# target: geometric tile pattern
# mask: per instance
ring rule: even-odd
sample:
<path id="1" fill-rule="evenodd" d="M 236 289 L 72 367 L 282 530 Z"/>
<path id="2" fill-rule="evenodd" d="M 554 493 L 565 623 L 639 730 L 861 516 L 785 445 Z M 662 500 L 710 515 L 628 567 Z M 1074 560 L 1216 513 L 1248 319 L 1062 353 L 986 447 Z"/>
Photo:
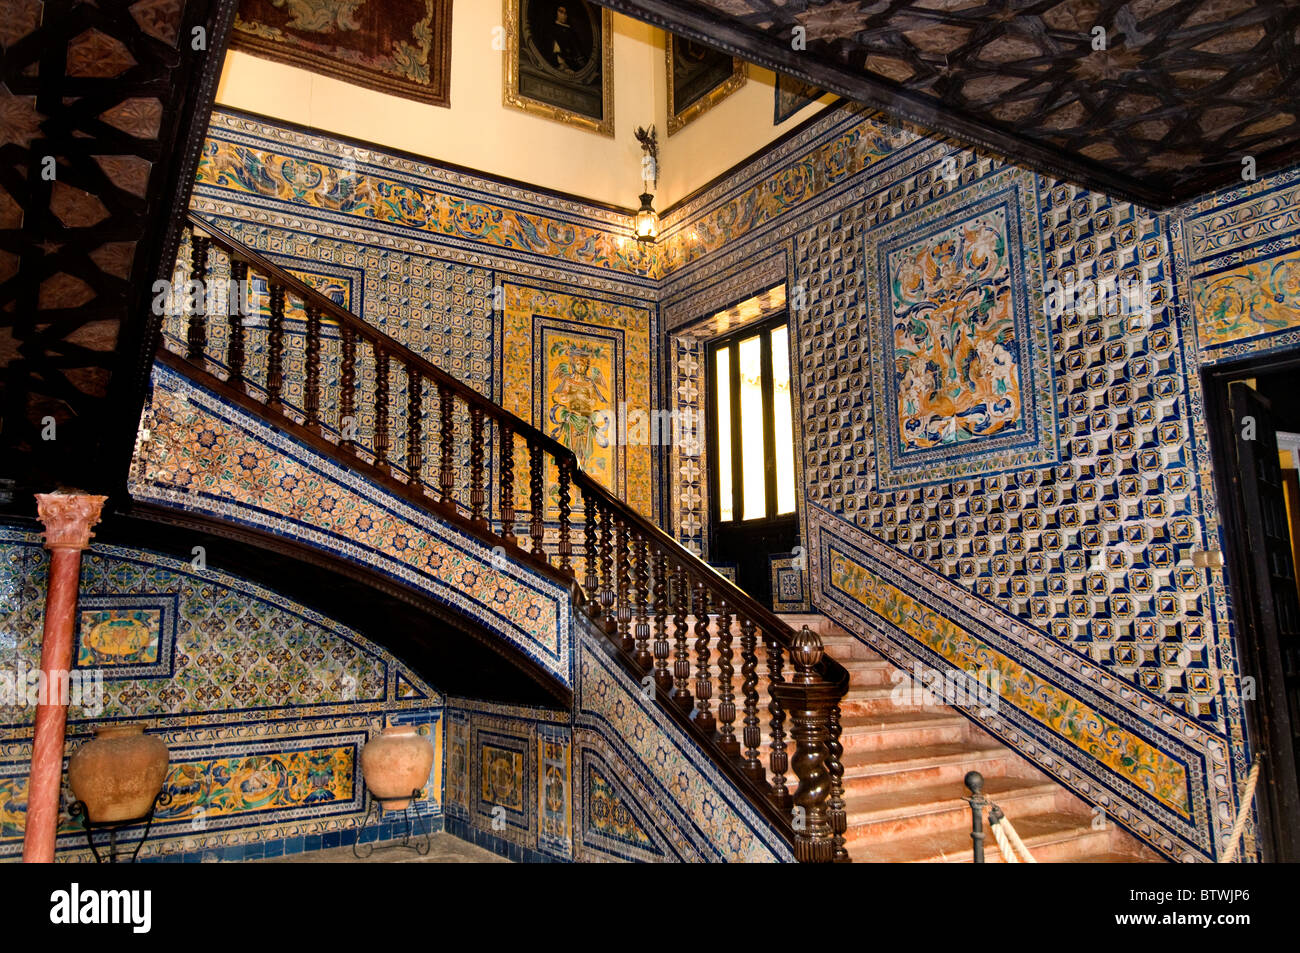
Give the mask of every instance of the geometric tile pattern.
<path id="1" fill-rule="evenodd" d="M 786 844 L 689 739 L 658 708 L 658 703 L 645 697 L 641 687 L 608 658 L 594 638 L 583 633 L 580 639 L 580 679 L 575 691 L 574 738 L 574 776 L 582 788 L 575 819 L 576 859 L 668 859 L 742 862 L 791 860 Z"/>
<path id="2" fill-rule="evenodd" d="M 190 562 L 136 549 L 93 543 L 83 556 L 80 590 L 79 668 L 99 671 L 104 684 L 102 712 L 69 708 L 69 754 L 90 736 L 91 726 L 120 719 L 141 719 L 169 745 L 171 762 L 166 782 L 173 803 L 158 814 L 146 851 L 149 856 L 203 855 L 225 859 L 260 856 L 266 848 L 289 853 L 320 846 L 323 836 L 339 837 L 360 823 L 366 804 L 357 764 L 360 747 L 390 719 L 418 725 L 440 749 L 443 697 L 386 651 L 359 634 L 265 588 L 211 568 L 196 569 Z M 0 527 L 0 664 L 7 672 L 38 667 L 48 555 L 37 531 Z M 0 857 L 14 856 L 21 848 L 33 709 L 25 705 L 0 708 Z M 60 855 L 84 855 L 84 835 L 66 813 L 60 826 Z M 441 777 L 418 806 L 438 825 L 441 818 Z"/>
<path id="3" fill-rule="evenodd" d="M 802 553 L 770 554 L 769 559 L 773 610 L 777 612 L 799 613 L 811 611 L 806 569 L 807 557 Z"/>

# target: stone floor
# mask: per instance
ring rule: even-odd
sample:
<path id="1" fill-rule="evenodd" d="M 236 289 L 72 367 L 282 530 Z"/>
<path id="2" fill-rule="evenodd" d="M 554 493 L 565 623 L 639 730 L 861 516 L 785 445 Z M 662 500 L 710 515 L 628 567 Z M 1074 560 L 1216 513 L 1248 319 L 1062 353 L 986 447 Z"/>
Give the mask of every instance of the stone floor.
<path id="1" fill-rule="evenodd" d="M 444 832 L 438 832 L 431 835 L 431 850 L 422 856 L 413 850 L 405 849 L 377 850 L 367 858 L 359 859 L 354 856 L 351 846 L 341 847 L 262 860 L 252 862 L 271 863 L 418 863 L 422 862 L 445 863 L 510 863 L 507 859 Z"/>

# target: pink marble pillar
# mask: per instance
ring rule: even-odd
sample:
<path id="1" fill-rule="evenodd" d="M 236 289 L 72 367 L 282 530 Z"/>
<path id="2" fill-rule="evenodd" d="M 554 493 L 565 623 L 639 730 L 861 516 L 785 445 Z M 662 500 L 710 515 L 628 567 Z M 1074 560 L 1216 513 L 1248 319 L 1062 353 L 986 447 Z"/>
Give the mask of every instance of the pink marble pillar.
<path id="1" fill-rule="evenodd" d="M 82 550 L 88 547 L 92 528 L 98 521 L 106 498 L 73 491 L 60 491 L 50 494 L 36 494 L 39 518 L 45 527 L 45 545 L 51 552 L 48 576 L 41 659 L 41 669 L 47 686 L 58 684 L 52 673 L 70 671 Z M 37 704 L 31 766 L 29 776 L 23 862 L 50 862 L 54 860 L 65 741 L 66 698 L 45 697 Z"/>

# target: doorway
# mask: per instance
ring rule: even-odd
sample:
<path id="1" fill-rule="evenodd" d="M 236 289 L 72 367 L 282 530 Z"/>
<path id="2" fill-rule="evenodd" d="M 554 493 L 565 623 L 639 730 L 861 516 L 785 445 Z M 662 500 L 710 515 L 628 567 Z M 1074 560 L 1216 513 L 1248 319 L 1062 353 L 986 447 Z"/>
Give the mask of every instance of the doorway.
<path id="1" fill-rule="evenodd" d="M 1300 545 L 1300 389 L 1295 388 L 1300 358 L 1272 359 L 1265 357 L 1206 368 L 1202 373 L 1217 491 L 1221 506 L 1226 574 L 1235 613 L 1243 677 L 1254 681 L 1243 684 L 1243 695 L 1253 687 L 1254 699 L 1244 701 L 1253 750 L 1264 756 L 1258 792 L 1261 818 L 1261 845 L 1266 861 L 1300 862 L 1300 660 L 1300 589 L 1295 572 Z"/>
<path id="2" fill-rule="evenodd" d="M 799 541 L 790 372 L 788 318 L 783 313 L 709 342 L 706 355 L 709 414 L 709 480 L 713 563 L 735 565 L 738 586 L 755 598 L 771 606 L 770 555 L 791 552 Z"/>

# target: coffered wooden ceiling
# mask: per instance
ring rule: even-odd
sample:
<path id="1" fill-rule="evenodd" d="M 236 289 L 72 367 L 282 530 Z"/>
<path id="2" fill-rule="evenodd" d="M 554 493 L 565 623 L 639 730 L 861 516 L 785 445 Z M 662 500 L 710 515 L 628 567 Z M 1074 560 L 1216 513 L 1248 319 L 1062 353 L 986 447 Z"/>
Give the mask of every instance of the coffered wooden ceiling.
<path id="1" fill-rule="evenodd" d="M 113 492 L 123 486 L 156 326 L 149 309 L 153 283 L 174 257 L 180 223 L 171 210 L 185 206 L 236 0 L 4 0 L 0 17 L 0 411 L 0 478 L 12 481 L 29 507 L 29 489 L 48 490 L 60 484 Z M 0 507 L 12 490 L 0 486 Z"/>
<path id="2" fill-rule="evenodd" d="M 1300 3 L 1292 0 L 715 0 L 601 0 L 607 6 L 803 79 L 934 131 L 997 150 L 1033 168 L 1161 208 L 1242 180 L 1243 158 L 1253 157 L 1258 174 L 1300 160 Z M 796 28 L 802 28 L 807 50 L 795 49 Z M 1096 49 L 1099 26 L 1106 49 Z"/>

